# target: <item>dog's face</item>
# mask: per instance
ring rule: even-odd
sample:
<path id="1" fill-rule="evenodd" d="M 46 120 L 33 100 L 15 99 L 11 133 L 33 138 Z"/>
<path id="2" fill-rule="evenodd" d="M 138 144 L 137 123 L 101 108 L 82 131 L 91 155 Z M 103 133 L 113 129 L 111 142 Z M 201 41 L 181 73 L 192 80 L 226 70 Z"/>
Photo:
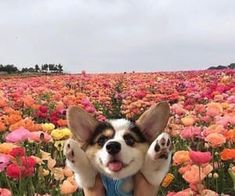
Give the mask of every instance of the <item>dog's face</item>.
<path id="1" fill-rule="evenodd" d="M 145 154 L 150 144 L 165 127 L 167 123 L 169 115 L 169 105 L 166 103 L 161 103 L 152 107 L 143 114 L 141 116 L 136 122 L 132 122 L 125 119 L 108 120 L 105 122 L 98 122 L 85 111 L 78 107 L 71 107 L 68 111 L 68 117 L 69 125 L 73 133 L 75 138 L 85 146 L 85 151 L 91 162 L 98 171 L 115 179 L 119 179 L 131 176 L 138 172 L 141 168 L 144 160 Z"/>

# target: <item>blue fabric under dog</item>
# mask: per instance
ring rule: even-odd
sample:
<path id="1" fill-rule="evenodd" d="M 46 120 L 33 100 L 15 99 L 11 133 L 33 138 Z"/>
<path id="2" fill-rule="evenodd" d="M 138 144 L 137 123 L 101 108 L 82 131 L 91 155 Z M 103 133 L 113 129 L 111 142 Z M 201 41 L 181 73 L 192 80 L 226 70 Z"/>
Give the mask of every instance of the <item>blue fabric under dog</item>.
<path id="1" fill-rule="evenodd" d="M 106 190 L 106 196 L 132 196 L 133 194 L 132 190 L 131 192 L 124 192 L 122 189 L 123 184 L 128 180 L 129 180 L 130 177 L 125 178 L 120 180 L 114 180 L 106 176 L 102 175 L 101 174 L 102 181 L 104 186 Z"/>

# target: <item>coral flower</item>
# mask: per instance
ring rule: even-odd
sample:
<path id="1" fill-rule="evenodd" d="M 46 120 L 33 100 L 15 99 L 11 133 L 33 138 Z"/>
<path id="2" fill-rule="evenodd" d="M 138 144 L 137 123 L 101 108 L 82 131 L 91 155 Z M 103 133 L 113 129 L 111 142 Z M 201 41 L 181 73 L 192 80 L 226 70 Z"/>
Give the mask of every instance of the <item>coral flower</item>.
<path id="1" fill-rule="evenodd" d="M 174 165 L 178 165 L 183 164 L 190 162 L 189 152 L 187 151 L 181 150 L 183 151 L 178 151 L 174 153 L 173 160 Z"/>
<path id="2" fill-rule="evenodd" d="M 204 164 L 210 162 L 210 161 L 212 158 L 212 156 L 210 152 L 206 152 L 194 151 L 191 150 L 189 153 L 189 156 L 193 163 L 198 164 Z"/>
<path id="3" fill-rule="evenodd" d="M 36 142 L 43 142 L 41 141 L 47 142 L 51 140 L 51 137 L 48 133 L 40 131 L 35 131 L 37 132 L 31 132 L 29 138 L 30 139 Z"/>
<path id="4" fill-rule="evenodd" d="M 60 187 L 60 190 L 62 194 L 71 194 L 75 192 L 77 190 L 78 186 L 73 178 L 69 177 L 71 178 L 66 179 Z"/>
<path id="5" fill-rule="evenodd" d="M 235 149 L 224 149 L 220 154 L 221 159 L 225 161 L 228 160 L 235 160 Z"/>
<path id="6" fill-rule="evenodd" d="M 213 169 L 213 167 L 209 164 L 205 165 L 207 166 L 202 166 L 192 165 L 190 169 L 183 174 L 183 178 L 189 183 L 196 184 L 202 181 Z M 201 167 L 200 169 L 198 168 Z M 200 175 L 199 173 L 200 170 Z"/>
<path id="7" fill-rule="evenodd" d="M 207 112 L 207 115 L 214 117 L 223 113 L 223 108 L 221 104 L 219 103 L 212 102 L 207 104 L 207 110 L 206 108 Z"/>
<path id="8" fill-rule="evenodd" d="M 0 195 L 3 196 L 12 196 L 11 191 L 5 188 L 0 188 Z"/>
<path id="9" fill-rule="evenodd" d="M 218 147 L 224 144 L 226 141 L 225 137 L 221 134 L 217 133 L 212 133 L 208 135 L 205 139 L 205 141 L 207 141 L 211 147 Z"/>

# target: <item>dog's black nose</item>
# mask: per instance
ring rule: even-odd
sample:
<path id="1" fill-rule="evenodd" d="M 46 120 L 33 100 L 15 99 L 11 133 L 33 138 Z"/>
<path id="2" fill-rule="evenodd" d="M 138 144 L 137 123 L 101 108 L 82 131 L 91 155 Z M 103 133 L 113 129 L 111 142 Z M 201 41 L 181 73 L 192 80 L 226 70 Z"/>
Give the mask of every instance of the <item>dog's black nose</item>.
<path id="1" fill-rule="evenodd" d="M 114 155 L 118 153 L 121 149 L 121 144 L 118 142 L 112 141 L 110 142 L 106 145 L 106 149 L 109 154 Z"/>

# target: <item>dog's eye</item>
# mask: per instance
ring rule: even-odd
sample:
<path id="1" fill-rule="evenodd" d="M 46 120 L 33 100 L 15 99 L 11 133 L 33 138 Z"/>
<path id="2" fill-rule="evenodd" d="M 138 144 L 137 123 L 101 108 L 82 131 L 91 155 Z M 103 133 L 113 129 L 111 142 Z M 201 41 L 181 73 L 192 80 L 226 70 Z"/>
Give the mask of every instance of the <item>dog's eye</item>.
<path id="1" fill-rule="evenodd" d="M 97 140 L 97 144 L 102 147 L 108 139 L 106 136 L 102 136 Z"/>
<path id="2" fill-rule="evenodd" d="M 129 134 L 125 135 L 124 134 L 124 139 L 127 145 L 132 146 L 134 145 L 135 141 L 134 137 Z"/>

